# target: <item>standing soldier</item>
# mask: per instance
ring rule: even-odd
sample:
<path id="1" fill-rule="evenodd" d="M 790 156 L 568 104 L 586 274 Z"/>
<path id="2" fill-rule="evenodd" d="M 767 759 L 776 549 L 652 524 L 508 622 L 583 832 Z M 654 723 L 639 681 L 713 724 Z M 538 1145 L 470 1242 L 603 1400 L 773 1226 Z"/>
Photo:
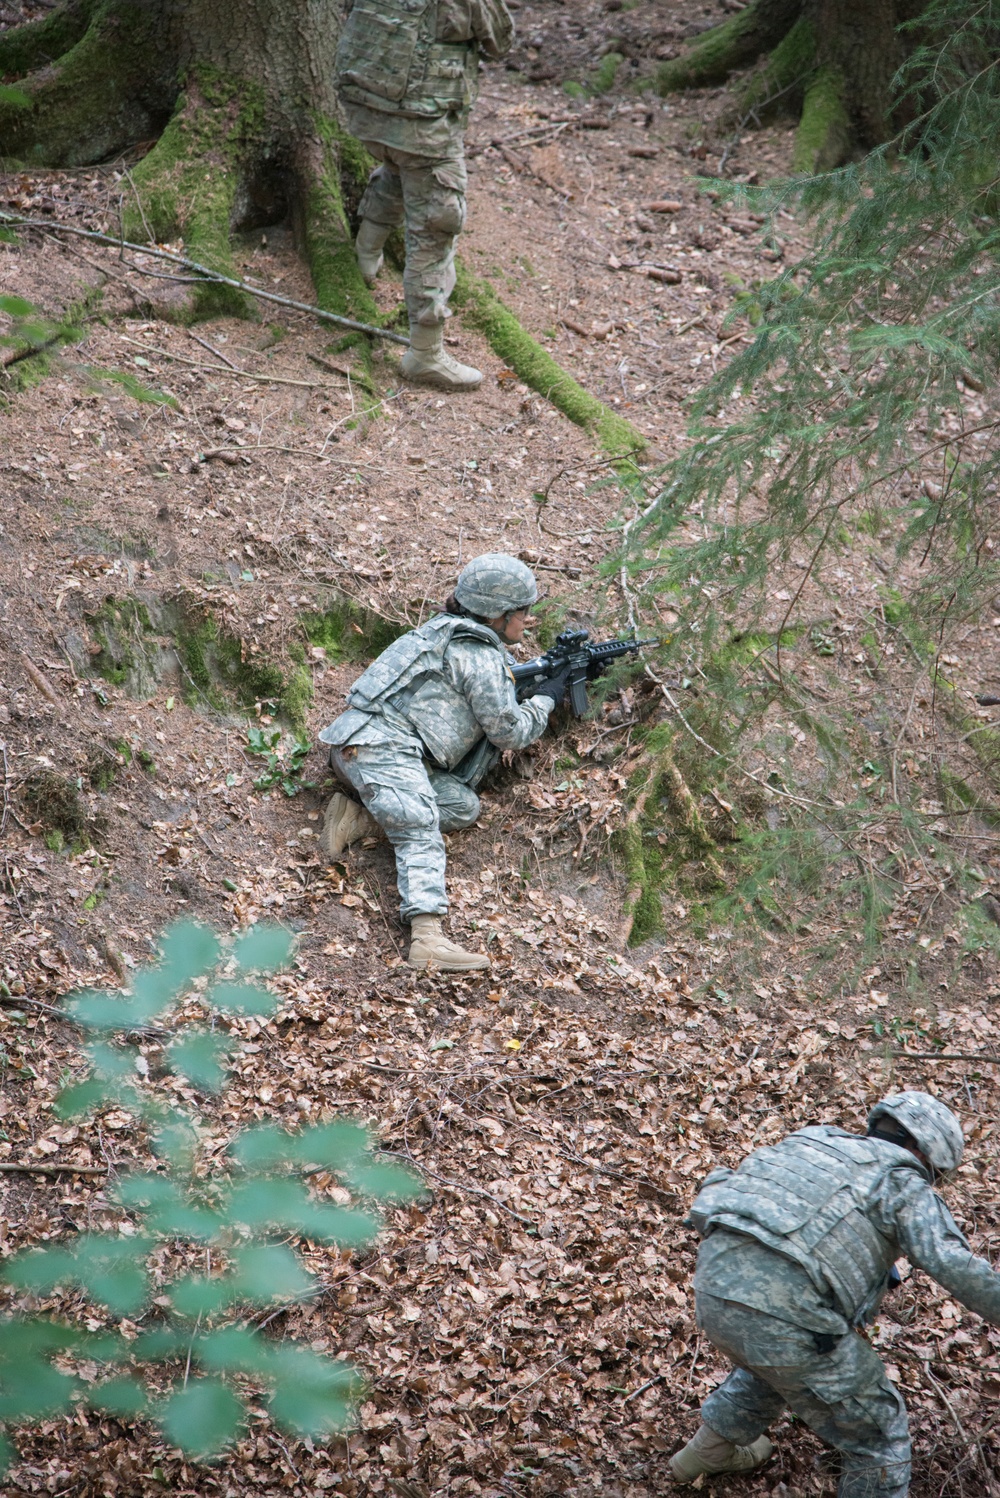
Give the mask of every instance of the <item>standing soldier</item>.
<path id="1" fill-rule="evenodd" d="M 495 60 L 510 51 L 514 26 L 504 0 L 348 0 L 349 11 L 337 51 L 337 82 L 348 128 L 381 164 L 373 174 L 361 202 L 356 254 L 364 279 L 371 285 L 383 264 L 383 246 L 392 229 L 405 223 L 404 288 L 410 328 L 410 346 L 400 364 L 406 379 L 448 391 L 474 390 L 481 383 L 481 372 L 452 358 L 442 347 L 448 300 L 455 283 L 455 239 L 465 223 L 466 173 L 463 135 L 476 94 L 480 55 Z"/>
<path id="2" fill-rule="evenodd" d="M 869 1114 L 867 1138 L 830 1126 L 807 1127 L 750 1154 L 735 1171 L 720 1167 L 709 1175 L 691 1208 L 690 1219 L 702 1238 L 695 1276 L 697 1323 L 713 1345 L 737 1366 L 702 1405 L 702 1424 L 695 1437 L 669 1462 L 676 1482 L 691 1483 L 700 1476 L 751 1471 L 772 1453 L 765 1431 L 786 1407 L 843 1456 L 838 1498 L 905 1498 L 910 1484 L 910 1447 L 906 1408 L 878 1355 L 857 1329 L 873 1318 L 887 1289 L 900 1282 L 893 1262 L 902 1252 L 961 1303 L 993 1324 L 1000 1324 L 1000 1277 L 983 1258 L 975 1256 L 933 1184 L 955 1174 L 965 1146 L 959 1119 L 937 1099 L 925 1092 L 907 1091 L 885 1097 Z"/>
<path id="3" fill-rule="evenodd" d="M 337 859 L 352 841 L 383 829 L 395 849 L 402 922 L 411 924 L 410 967 L 469 972 L 490 966 L 485 954 L 468 952 L 444 937 L 441 923 L 448 906 L 445 883 L 446 856 L 442 833 L 473 825 L 481 806 L 475 788 L 504 749 L 521 749 L 541 737 L 553 709 L 565 696 L 569 670 L 536 684 L 528 702 L 518 703 L 504 645 L 519 642 L 538 593 L 533 573 L 515 557 L 487 553 L 462 570 L 444 612 L 399 638 L 364 672 L 348 694 L 347 709 L 319 737 L 330 746 L 330 764 L 344 788 L 330 799 L 321 842 L 327 857 Z"/>

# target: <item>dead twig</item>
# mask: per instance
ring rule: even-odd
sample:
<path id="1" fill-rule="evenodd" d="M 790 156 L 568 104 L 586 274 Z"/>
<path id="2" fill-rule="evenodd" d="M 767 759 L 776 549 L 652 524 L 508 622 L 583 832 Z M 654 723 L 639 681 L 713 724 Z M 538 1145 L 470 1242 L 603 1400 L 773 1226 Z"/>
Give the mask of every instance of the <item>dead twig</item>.
<path id="1" fill-rule="evenodd" d="M 409 339 L 397 333 L 334 314 L 314 305 L 300 302 L 254 286 L 243 280 L 226 276 L 184 256 L 150 245 L 141 245 L 99 232 L 59 223 L 48 222 L 0 211 L 0 222 L 20 227 L 74 235 L 134 253 L 164 260 L 195 272 L 199 279 L 230 286 L 250 296 L 305 313 L 344 328 L 408 346 Z M 140 274 L 145 274 L 141 267 L 132 266 Z"/>
<path id="2" fill-rule="evenodd" d="M 96 1177 L 106 1177 L 109 1173 L 109 1167 L 90 1166 L 68 1162 L 53 1162 L 43 1163 L 3 1161 L 0 1164 L 0 1173 L 8 1174 L 23 1173 L 56 1177 L 65 1174 L 75 1174 Z"/>

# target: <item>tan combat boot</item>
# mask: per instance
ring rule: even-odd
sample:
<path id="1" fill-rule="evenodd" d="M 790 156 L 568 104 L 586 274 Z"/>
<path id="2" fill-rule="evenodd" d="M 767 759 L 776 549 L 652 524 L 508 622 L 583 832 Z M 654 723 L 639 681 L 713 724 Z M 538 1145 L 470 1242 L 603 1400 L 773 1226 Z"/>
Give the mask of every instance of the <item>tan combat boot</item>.
<path id="1" fill-rule="evenodd" d="M 319 841 L 323 852 L 330 861 L 337 859 L 350 844 L 366 836 L 378 836 L 382 834 L 379 825 L 366 809 L 341 792 L 337 792 L 332 797 L 326 810 L 323 826 Z"/>
<path id="2" fill-rule="evenodd" d="M 438 324 L 427 327 L 417 324 L 410 324 L 410 347 L 403 355 L 400 365 L 401 374 L 410 382 L 426 385 L 448 392 L 472 391 L 482 383 L 482 374 L 477 368 L 460 363 L 443 349 L 444 325 Z"/>
<path id="3" fill-rule="evenodd" d="M 431 968 L 442 971 L 457 972 L 475 971 L 490 968 L 489 958 L 484 954 L 469 952 L 449 940 L 443 935 L 441 917 L 434 915 L 415 915 L 411 922 L 411 943 L 407 960 L 407 966 L 420 970 Z"/>
<path id="4" fill-rule="evenodd" d="M 364 219 L 359 228 L 355 244 L 356 257 L 361 274 L 367 285 L 372 286 L 384 264 L 383 248 L 390 231 L 390 227 Z"/>
<path id="5" fill-rule="evenodd" d="M 702 1474 L 713 1475 L 744 1473 L 751 1471 L 769 1458 L 774 1446 L 767 1436 L 761 1436 L 748 1446 L 739 1446 L 723 1437 L 703 1423 L 692 1440 L 669 1460 L 669 1466 L 676 1483 L 685 1484 L 693 1482 Z"/>

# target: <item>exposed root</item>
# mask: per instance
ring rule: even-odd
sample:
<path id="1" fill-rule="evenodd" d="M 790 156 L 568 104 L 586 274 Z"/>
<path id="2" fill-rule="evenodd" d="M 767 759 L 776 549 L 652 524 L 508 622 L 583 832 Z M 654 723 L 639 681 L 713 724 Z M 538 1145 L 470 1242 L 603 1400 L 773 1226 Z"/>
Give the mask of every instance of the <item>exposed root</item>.
<path id="1" fill-rule="evenodd" d="M 156 145 L 131 174 L 137 196 L 124 210 L 125 237 L 163 241 L 181 235 L 188 256 L 227 276 L 237 277 L 229 241 L 242 173 L 248 171 L 247 151 L 260 102 L 248 86 L 203 79 L 190 85 Z M 250 317 L 256 315 L 249 297 L 231 287 L 207 283 L 190 289 L 173 310 L 180 321 L 223 315 Z"/>
<path id="2" fill-rule="evenodd" d="M 610 453 L 625 455 L 641 453 L 648 448 L 648 439 L 631 424 L 582 388 L 523 327 L 515 315 L 498 296 L 492 286 L 459 263 L 454 301 L 464 312 L 465 321 L 485 334 L 492 348 L 517 374 L 523 381 L 558 408 L 574 422 L 597 436 L 603 448 Z"/>
<path id="3" fill-rule="evenodd" d="M 851 126 L 844 103 L 844 78 L 838 69 L 827 65 L 815 74 L 806 91 L 794 145 L 793 166 L 796 171 L 810 174 L 833 169 L 842 163 L 850 152 Z"/>
<path id="4" fill-rule="evenodd" d="M 16 92 L 29 102 L 19 103 L 16 96 L 0 103 L 0 134 L 5 158 L 35 165 L 70 166 L 85 164 L 114 154 L 160 128 L 163 95 L 158 65 L 159 53 L 151 12 L 141 6 L 117 7 L 109 0 L 55 12 L 34 31 L 32 26 L 14 29 L 0 44 L 0 71 L 23 75 Z M 68 48 L 51 61 L 47 53 L 68 43 Z"/>
<path id="5" fill-rule="evenodd" d="M 750 65 L 763 53 L 775 47 L 797 21 L 801 7 L 801 0 L 756 0 L 723 24 L 703 34 L 683 56 L 665 63 L 659 68 L 656 77 L 656 87 L 660 94 L 722 82 L 733 70 Z"/>
<path id="6" fill-rule="evenodd" d="M 666 856 L 658 842 L 647 850 L 644 829 L 647 805 L 651 799 L 661 797 L 667 800 L 689 856 L 701 859 L 709 883 L 719 888 L 725 886 L 725 876 L 718 859 L 715 842 L 705 825 L 696 801 L 674 759 L 673 750 L 675 735 L 671 734 L 665 745 L 658 749 L 643 773 L 644 787 L 630 810 L 620 836 L 620 845 L 625 864 L 626 884 L 621 935 L 625 945 L 636 945 L 656 934 L 662 925 L 661 891 L 666 875 Z"/>
<path id="7" fill-rule="evenodd" d="M 367 152 L 332 120 L 316 120 L 316 139 L 307 143 L 299 155 L 299 193 L 303 247 L 315 288 L 317 305 L 340 316 L 348 316 L 375 324 L 382 317 L 358 267 L 342 187 L 342 179 L 361 192 L 371 165 Z M 371 343 L 361 334 L 344 339 L 338 347 L 357 346 L 365 374 L 371 375 Z"/>
<path id="8" fill-rule="evenodd" d="M 799 107 L 816 67 L 816 44 L 813 29 L 806 19 L 800 19 L 771 51 L 762 66 L 751 74 L 738 94 L 732 113 L 743 120 L 762 118 L 769 107 Z"/>
<path id="9" fill-rule="evenodd" d="M 74 47 L 84 36 L 97 5 L 97 0 L 71 0 L 68 4 L 60 6 L 43 19 L 14 27 L 0 35 L 0 75 L 21 78 L 34 71 L 54 64 Z"/>

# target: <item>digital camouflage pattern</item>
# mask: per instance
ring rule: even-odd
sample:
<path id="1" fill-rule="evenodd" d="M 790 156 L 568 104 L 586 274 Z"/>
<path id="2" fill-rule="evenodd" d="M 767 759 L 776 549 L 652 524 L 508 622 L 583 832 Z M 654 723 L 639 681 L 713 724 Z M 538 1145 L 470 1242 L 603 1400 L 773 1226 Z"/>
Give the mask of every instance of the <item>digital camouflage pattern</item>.
<path id="1" fill-rule="evenodd" d="M 358 680 L 348 695 L 348 708 L 319 737 L 331 747 L 331 765 L 354 790 L 385 831 L 395 850 L 402 919 L 409 922 L 414 914 L 444 914 L 447 909 L 443 833 L 473 824 L 480 803 L 474 789 L 501 750 L 524 748 L 542 735 L 553 707 L 552 699 L 541 695 L 518 704 L 504 648 L 493 630 L 460 617 L 441 615 L 395 641 Z"/>
<path id="2" fill-rule="evenodd" d="M 537 582 L 531 570 L 519 559 L 503 553 L 485 553 L 475 558 L 463 568 L 456 582 L 455 597 L 462 608 L 474 615 L 490 619 L 528 608 L 538 600 Z"/>
<path id="3" fill-rule="evenodd" d="M 362 220 L 386 230 L 405 225 L 406 249 L 404 288 L 409 322 L 426 327 L 441 326 L 454 285 L 455 240 L 464 225 L 466 213 L 465 127 L 476 94 L 479 57 L 498 59 L 507 53 L 513 40 L 513 24 L 504 0 L 353 0 L 337 52 L 337 82 L 348 129 L 379 162 L 358 210 Z"/>
<path id="4" fill-rule="evenodd" d="M 737 1169 L 712 1171 L 695 1200 L 689 1217 L 702 1237 L 695 1277 L 697 1315 L 706 1336 L 738 1366 L 702 1407 L 703 1422 L 728 1439 L 745 1445 L 760 1436 L 786 1405 L 844 1456 L 839 1498 L 902 1498 L 908 1490 L 910 1459 L 905 1407 L 876 1354 L 854 1328 L 874 1314 L 888 1286 L 892 1262 L 902 1253 L 969 1309 L 1000 1325 L 1000 1275 L 971 1249 L 941 1197 L 931 1187 L 928 1170 L 907 1150 L 879 1138 L 863 1138 L 826 1125 L 799 1131 L 748 1156 Z"/>
<path id="5" fill-rule="evenodd" d="M 448 314 L 448 302 L 455 285 L 455 241 L 465 223 L 467 174 L 461 146 L 437 160 L 370 139 L 365 142 L 372 155 L 381 162 L 369 181 L 358 210 L 362 220 L 390 229 L 405 227 L 404 293 L 409 323 L 427 327 L 442 323 Z"/>
<path id="6" fill-rule="evenodd" d="M 444 915 L 447 910 L 445 845 L 441 834 L 473 825 L 478 816 L 480 804 L 476 791 L 452 775 L 427 769 L 420 748 L 370 745 L 344 751 L 332 749 L 331 763 L 337 776 L 353 787 L 370 813 L 384 829 L 395 853 L 401 920 L 408 924 L 416 914 Z"/>
<path id="7" fill-rule="evenodd" d="M 905 1498 L 909 1488 L 911 1454 L 906 1408 L 876 1352 L 856 1331 L 835 1340 L 829 1351 L 819 1352 L 815 1335 L 789 1322 L 712 1295 L 697 1294 L 697 1318 L 703 1334 L 737 1366 L 702 1405 L 701 1418 L 714 1432 L 739 1445 L 749 1445 L 767 1430 L 787 1407 L 842 1455 L 838 1498 Z M 782 1270 L 777 1256 L 755 1244 L 761 1261 L 754 1276 L 758 1290 L 771 1278 L 778 1289 Z"/>

